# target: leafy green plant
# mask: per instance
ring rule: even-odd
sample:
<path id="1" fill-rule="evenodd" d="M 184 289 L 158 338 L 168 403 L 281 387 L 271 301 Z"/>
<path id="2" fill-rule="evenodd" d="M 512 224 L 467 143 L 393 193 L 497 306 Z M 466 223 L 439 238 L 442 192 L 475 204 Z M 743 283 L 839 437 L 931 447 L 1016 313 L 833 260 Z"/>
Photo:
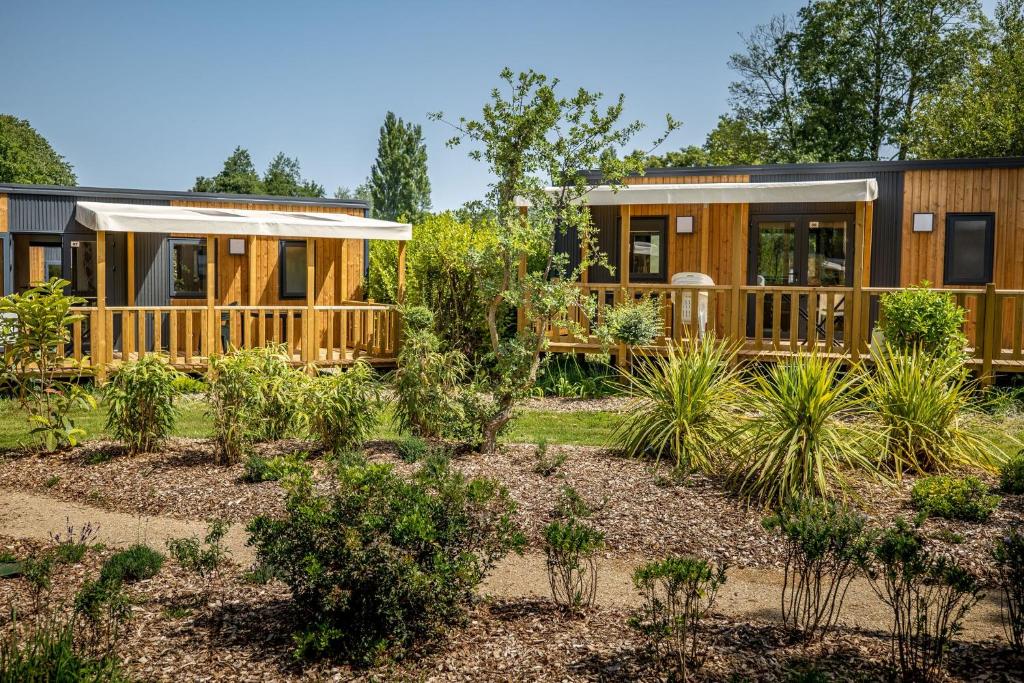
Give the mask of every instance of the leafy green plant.
<path id="1" fill-rule="evenodd" d="M 50 538 L 56 545 L 53 554 L 55 561 L 61 564 L 77 564 L 81 562 L 96 534 L 98 528 L 87 522 L 76 531 L 71 523 L 70 518 L 66 518 L 66 532 L 51 533 Z"/>
<path id="2" fill-rule="evenodd" d="M 285 454 L 268 457 L 252 454 L 246 458 L 242 480 L 251 483 L 257 483 L 271 481 L 278 481 L 290 476 L 298 475 L 310 471 L 307 462 L 309 456 L 308 452 L 294 452 Z"/>
<path id="3" fill-rule="evenodd" d="M 31 626 L 26 631 L 16 628 L 9 628 L 0 640 L 0 683 L 87 681 L 91 683 L 123 683 L 127 680 L 116 657 L 108 656 L 96 658 L 83 653 L 75 646 L 76 625 L 74 620 L 63 622 L 52 618 Z"/>
<path id="4" fill-rule="evenodd" d="M 874 591 L 892 612 L 893 622 L 891 634 L 893 663 L 903 681 L 935 680 L 940 676 L 951 639 L 961 631 L 963 619 L 980 598 L 979 584 L 974 576 L 947 557 L 934 555 L 927 550 L 923 535 L 902 519 L 897 519 L 894 525 L 880 533 L 872 546 L 871 555 L 875 565 L 870 577 Z"/>
<path id="5" fill-rule="evenodd" d="M 911 501 L 914 508 L 925 515 L 957 520 L 976 522 L 986 522 L 1000 502 L 1000 497 L 989 492 L 988 486 L 974 476 L 960 478 L 948 475 L 936 475 L 919 479 L 915 481 L 911 491 Z"/>
<path id="6" fill-rule="evenodd" d="M 830 630 L 838 620 L 849 585 L 858 572 L 865 568 L 868 557 L 868 536 L 865 531 L 865 518 L 851 509 L 833 502 L 813 499 L 796 499 L 788 502 L 763 522 L 766 529 L 778 531 L 785 547 L 785 578 L 782 594 L 782 615 L 784 624 L 800 631 L 806 639 L 821 637 Z"/>
<path id="7" fill-rule="evenodd" d="M 419 305 L 405 305 L 400 308 L 403 328 L 406 333 L 425 331 L 431 331 L 434 329 L 435 319 L 433 312 L 425 306 Z"/>
<path id="8" fill-rule="evenodd" d="M 74 611 L 76 630 L 86 644 L 86 650 L 94 655 L 112 655 L 118 642 L 125 634 L 125 630 L 131 616 L 131 607 L 129 601 L 122 588 L 122 582 L 115 580 L 86 580 L 74 598 Z"/>
<path id="9" fill-rule="evenodd" d="M 1011 494 L 1024 494 L 1024 450 L 1022 450 L 1005 461 L 1000 469 L 1000 488 L 1004 493 Z"/>
<path id="10" fill-rule="evenodd" d="M 416 436 L 409 436 L 396 442 L 396 448 L 399 458 L 403 461 L 409 463 L 414 463 L 425 458 L 430 450 L 430 444 L 423 438 Z"/>
<path id="11" fill-rule="evenodd" d="M 588 501 L 573 487 L 565 483 L 560 490 L 558 502 L 555 508 L 555 514 L 556 518 L 566 520 L 571 519 L 586 518 L 591 516 L 596 508 Z M 603 503 L 597 507 L 604 507 Z"/>
<path id="12" fill-rule="evenodd" d="M 608 364 L 606 356 L 591 356 L 581 362 L 576 354 L 559 354 L 548 357 L 542 367 L 537 384 L 540 394 L 564 398 L 597 398 L 618 393 L 622 390 L 616 370 Z"/>
<path id="13" fill-rule="evenodd" d="M 202 541 L 196 537 L 170 539 L 167 543 L 169 553 L 182 569 L 197 576 L 203 584 L 202 600 L 206 611 L 210 613 L 212 598 L 222 569 L 228 560 L 230 553 L 222 543 L 231 525 L 223 520 L 214 520 L 208 523 L 207 533 Z M 222 613 L 218 613 L 218 617 L 214 624 L 213 635 L 218 633 L 221 625 Z"/>
<path id="14" fill-rule="evenodd" d="M 177 415 L 174 399 L 176 394 L 174 383 L 181 374 L 168 363 L 167 359 L 156 354 L 149 354 L 139 360 L 123 364 L 111 375 L 109 384 L 104 388 L 104 396 L 108 405 L 107 428 L 115 438 L 126 443 L 130 453 L 150 452 L 171 432 Z"/>
<path id="15" fill-rule="evenodd" d="M 845 488 L 845 473 L 853 468 L 875 474 L 874 463 L 867 457 L 864 443 L 853 430 L 843 425 L 842 420 L 857 414 L 862 408 L 862 401 L 856 393 L 858 378 L 853 374 L 841 375 L 840 361 L 808 354 L 777 363 L 755 377 L 746 406 L 756 414 L 742 428 L 739 452 L 729 478 L 741 496 L 780 506 L 792 498 L 811 496 L 829 497 L 836 485 Z"/>
<path id="16" fill-rule="evenodd" d="M 179 373 L 172 382 L 173 391 L 176 395 L 195 394 L 206 394 L 208 391 L 208 383 L 203 380 L 184 373 Z"/>
<path id="17" fill-rule="evenodd" d="M 33 603 L 33 609 L 36 615 L 39 615 L 52 587 L 52 576 L 54 561 L 53 555 L 48 553 L 42 553 L 29 556 L 20 563 L 20 573 L 28 584 Z"/>
<path id="18" fill-rule="evenodd" d="M 376 425 L 380 406 L 380 387 L 369 365 L 358 360 L 347 370 L 336 374 L 317 377 L 310 382 L 305 400 L 310 429 L 326 450 L 334 452 L 360 447 L 371 434 Z"/>
<path id="19" fill-rule="evenodd" d="M 635 364 L 633 374 L 624 374 L 633 399 L 619 417 L 612 439 L 625 455 L 632 457 L 670 458 L 677 467 L 688 470 L 712 471 L 715 454 L 723 443 L 734 431 L 737 421 L 735 416 L 740 404 L 742 384 L 734 363 L 736 348 L 711 338 L 671 346 L 665 354 Z"/>
<path id="20" fill-rule="evenodd" d="M 392 378 L 397 400 L 394 405 L 394 420 L 400 429 L 422 437 L 462 436 L 466 419 L 463 393 L 469 370 L 465 355 L 458 351 L 441 351 L 438 337 L 430 330 L 407 328 L 397 360 L 397 367 Z"/>
<path id="21" fill-rule="evenodd" d="M 543 477 L 549 477 L 556 473 L 568 458 L 568 453 L 564 450 L 559 450 L 554 454 L 549 453 L 549 445 L 546 439 L 541 438 L 535 446 L 534 451 L 534 457 L 533 472 Z"/>
<path id="22" fill-rule="evenodd" d="M 442 457 L 433 456 L 409 480 L 396 473 L 391 465 L 340 465 L 335 489 L 329 493 L 318 493 L 308 479 L 291 481 L 284 518 L 259 517 L 249 525 L 250 543 L 256 550 L 259 564 L 269 567 L 290 587 L 296 604 L 309 615 L 309 626 L 295 636 L 298 656 L 311 657 L 331 653 L 357 661 L 372 661 L 387 655 L 399 656 L 411 645 L 437 637 L 449 626 L 462 620 L 475 588 L 503 555 L 522 548 L 525 541 L 514 519 L 515 506 L 505 489 L 490 479 L 467 479 Z"/>
<path id="23" fill-rule="evenodd" d="M 70 413 L 77 408 L 95 409 L 95 399 L 77 381 L 78 377 L 65 378 L 69 371 L 80 376 L 82 367 L 74 358 L 67 358 L 64 349 L 71 341 L 71 326 L 84 317 L 73 311 L 74 307 L 83 305 L 86 299 L 64 295 L 64 289 L 71 283 L 55 277 L 46 283 L 25 291 L 0 298 L 0 318 L 5 320 L 5 328 L 0 333 L 3 338 L 3 366 L 8 368 L 8 379 L 15 382 L 19 400 L 28 412 L 32 428 L 29 433 L 38 439 L 44 449 L 52 450 L 76 445 L 85 432 L 76 425 Z"/>
<path id="24" fill-rule="evenodd" d="M 659 668 L 670 676 L 686 681 L 691 671 L 701 666 L 706 656 L 707 643 L 703 641 L 701 623 L 713 607 L 719 588 L 726 582 L 726 566 L 693 557 L 675 556 L 638 566 L 633 575 L 633 582 L 642 599 L 642 604 L 630 618 L 629 623 L 646 641 Z"/>
<path id="25" fill-rule="evenodd" d="M 1007 638 L 1019 654 L 1024 652 L 1024 533 L 1018 525 L 1009 529 L 1006 534 L 997 540 L 993 549 L 993 557 L 998 575 L 999 584 L 1002 591 L 1003 621 Z"/>
<path id="26" fill-rule="evenodd" d="M 543 532 L 545 557 L 551 595 L 556 604 L 571 611 L 592 606 L 596 595 L 597 577 L 596 553 L 604 547 L 604 533 L 576 519 L 566 521 L 553 521 L 544 528 Z"/>
<path id="27" fill-rule="evenodd" d="M 900 479 L 906 471 L 922 473 L 944 471 L 970 466 L 992 468 L 1005 456 L 992 439 L 971 429 L 967 418 L 981 413 L 975 395 L 975 384 L 958 358 L 949 356 L 932 357 L 917 350 L 906 353 L 887 347 L 873 352 L 873 369 L 865 375 L 865 389 L 871 414 L 880 425 L 885 448 L 882 465 Z"/>
<path id="28" fill-rule="evenodd" d="M 613 306 L 605 309 L 604 327 L 598 331 L 598 336 L 609 342 L 621 343 L 630 346 L 643 346 L 651 344 L 660 335 L 664 335 L 664 325 L 662 313 L 662 299 L 657 296 L 643 296 L 638 298 L 623 296 L 621 301 Z"/>
<path id="29" fill-rule="evenodd" d="M 932 356 L 952 355 L 959 356 L 964 352 L 966 341 L 963 331 L 967 312 L 956 303 L 951 294 L 930 289 L 930 283 L 924 280 L 920 285 L 885 293 L 880 297 L 880 315 L 879 326 L 884 335 L 886 342 L 899 351 L 908 352 L 917 350 Z"/>
<path id="30" fill-rule="evenodd" d="M 109 583 L 132 583 L 151 578 L 157 575 L 162 567 L 165 559 L 161 553 L 143 544 L 135 544 L 124 550 L 117 552 L 106 559 L 101 568 L 100 580 Z"/>

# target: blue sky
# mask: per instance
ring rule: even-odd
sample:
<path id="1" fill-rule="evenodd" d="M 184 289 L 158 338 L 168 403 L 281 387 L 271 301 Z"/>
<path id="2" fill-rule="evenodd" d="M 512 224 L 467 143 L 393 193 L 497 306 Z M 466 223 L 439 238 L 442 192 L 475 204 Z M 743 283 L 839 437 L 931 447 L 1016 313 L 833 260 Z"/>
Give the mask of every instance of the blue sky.
<path id="1" fill-rule="evenodd" d="M 260 170 L 278 150 L 300 159 L 304 175 L 326 185 L 330 194 L 339 185 L 355 186 L 365 178 L 375 155 L 378 130 L 387 110 L 424 125 L 435 208 L 452 208 L 485 192 L 486 171 L 460 151 L 443 146 L 451 131 L 426 119 L 427 112 L 441 110 L 453 117 L 478 114 L 502 67 L 533 68 L 560 78 L 564 85 L 627 95 L 627 115 L 650 124 L 638 143 L 651 139 L 668 111 L 686 124 L 668 141 L 671 148 L 699 142 L 727 108 L 728 56 L 740 46 L 739 32 L 804 4 L 799 0 L 624 2 L 549 0 L 545 2 L 191 2 L 62 2 L 11 0 L 0 9 L 2 81 L 0 111 L 28 119 L 74 165 L 81 185 L 187 190 L 197 175 L 213 175 L 236 144 L 250 149 Z"/>

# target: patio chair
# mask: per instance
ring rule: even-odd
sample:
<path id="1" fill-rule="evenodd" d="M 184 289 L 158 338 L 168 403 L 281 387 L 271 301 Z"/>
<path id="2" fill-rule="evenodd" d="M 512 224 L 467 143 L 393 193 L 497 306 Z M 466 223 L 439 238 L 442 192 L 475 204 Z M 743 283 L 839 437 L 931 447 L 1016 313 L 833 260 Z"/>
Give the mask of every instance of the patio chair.
<path id="1" fill-rule="evenodd" d="M 672 285 L 699 286 L 715 286 L 712 278 L 704 273 L 692 272 L 681 272 L 673 275 L 670 281 Z M 697 308 L 698 336 L 703 337 L 706 331 L 708 312 L 708 292 L 700 291 L 697 295 Z M 688 291 L 685 295 L 681 293 L 673 293 L 673 296 L 682 295 L 682 319 L 675 324 L 689 325 L 692 321 L 691 298 Z"/>

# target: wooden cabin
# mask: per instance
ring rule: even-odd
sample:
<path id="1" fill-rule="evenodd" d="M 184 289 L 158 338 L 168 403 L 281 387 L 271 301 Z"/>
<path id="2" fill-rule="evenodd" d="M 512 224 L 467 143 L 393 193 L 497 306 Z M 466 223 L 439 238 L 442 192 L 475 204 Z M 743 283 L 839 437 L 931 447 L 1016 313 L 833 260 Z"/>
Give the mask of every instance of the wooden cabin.
<path id="1" fill-rule="evenodd" d="M 774 358 L 812 349 L 854 360 L 867 355 L 878 316 L 878 299 L 883 293 L 927 281 L 932 287 L 948 290 L 970 311 L 966 330 L 975 360 L 985 372 L 1024 370 L 1024 158 L 835 163 L 696 168 L 657 168 L 627 180 L 627 187 L 617 192 L 601 185 L 597 173 L 587 176 L 597 186 L 586 198 L 601 248 L 615 271 L 593 265 L 583 275 L 580 285 L 598 299 L 599 310 L 627 296 L 658 295 L 663 300 L 665 332 L 652 351 L 686 335 L 714 334 L 739 339 L 746 357 Z M 597 347 L 594 338 L 572 339 L 564 329 L 551 332 L 553 351 L 588 351 Z M 578 236 L 566 233 L 558 244 L 575 268 L 582 255 Z"/>
<path id="2" fill-rule="evenodd" d="M 82 321 L 75 324 L 68 354 L 95 371 L 149 353 L 165 353 L 177 368 L 203 370 L 210 355 L 233 349 L 284 343 L 296 364 L 345 365 L 360 357 L 377 364 L 392 364 L 397 350 L 398 316 L 394 306 L 365 301 L 363 291 L 369 239 L 399 240 L 401 255 L 412 231 L 410 225 L 370 219 L 365 201 L 21 185 L 0 185 L 0 262 L 4 294 L 23 291 L 56 275 L 70 281 L 70 292 L 85 299 Z"/>

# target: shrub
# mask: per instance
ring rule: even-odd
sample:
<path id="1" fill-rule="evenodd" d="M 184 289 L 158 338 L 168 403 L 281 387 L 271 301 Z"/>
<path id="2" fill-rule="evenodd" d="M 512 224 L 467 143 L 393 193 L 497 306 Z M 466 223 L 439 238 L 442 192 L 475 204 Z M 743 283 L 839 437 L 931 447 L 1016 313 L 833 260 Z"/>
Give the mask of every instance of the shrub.
<path id="1" fill-rule="evenodd" d="M 967 342 L 962 330 L 965 322 L 965 310 L 956 303 L 951 294 L 929 289 L 931 283 L 924 281 L 918 286 L 885 293 L 880 297 L 880 316 L 879 325 L 888 344 L 897 350 L 908 352 L 916 349 L 930 355 L 961 355 Z"/>
<path id="2" fill-rule="evenodd" d="M 447 436 L 458 437 L 464 431 L 465 413 L 462 397 L 463 387 L 467 379 L 468 363 L 464 355 L 457 351 L 441 352 L 439 339 L 430 330 L 408 330 L 403 338 L 393 379 L 396 396 L 394 419 L 400 429 L 419 436 L 436 437 Z"/>
<path id="3" fill-rule="evenodd" d="M 209 523 L 207 533 L 202 542 L 197 537 L 170 539 L 167 543 L 168 550 L 176 562 L 185 570 L 198 575 L 202 580 L 207 581 L 216 577 L 218 572 L 228 557 L 229 553 L 223 546 L 223 540 L 231 526 L 223 520 L 214 520 Z"/>
<path id="4" fill-rule="evenodd" d="M 74 610 L 76 629 L 86 644 L 87 651 L 96 654 L 106 653 L 112 654 L 116 645 L 124 634 L 124 630 L 131 616 L 131 606 L 122 589 L 122 582 L 115 580 L 85 580 L 74 600 Z"/>
<path id="5" fill-rule="evenodd" d="M 0 641 L 0 683 L 40 682 L 87 681 L 91 683 L 120 683 L 129 679 L 122 674 L 118 660 L 111 656 L 95 658 L 78 651 L 75 646 L 76 624 L 72 621 L 64 623 L 51 619 L 31 626 L 26 632 L 11 627 Z"/>
<path id="6" fill-rule="evenodd" d="M 975 477 L 971 476 L 960 478 L 947 475 L 937 475 L 919 479 L 914 484 L 911 491 L 911 501 L 915 509 L 926 515 L 949 519 L 976 522 L 986 522 L 1001 500 L 998 495 L 990 494 L 988 486 Z"/>
<path id="7" fill-rule="evenodd" d="M 852 430 L 843 426 L 841 419 L 858 414 L 862 404 L 856 393 L 857 379 L 853 374 L 840 375 L 840 361 L 809 355 L 777 363 L 755 377 L 746 407 L 756 413 L 743 428 L 740 444 L 741 451 L 729 478 L 741 495 L 777 505 L 798 497 L 831 495 L 834 483 L 845 488 L 845 472 L 852 467 L 875 473 L 874 465 L 865 454 L 864 445 Z"/>
<path id="8" fill-rule="evenodd" d="M 645 638 L 660 668 L 680 680 L 686 680 L 690 671 L 702 665 L 705 657 L 707 644 L 702 641 L 701 622 L 713 607 L 719 587 L 726 581 L 726 566 L 716 566 L 706 560 L 689 557 L 670 557 L 663 560 L 646 564 L 636 569 L 633 575 L 633 582 L 644 601 L 628 622 Z"/>
<path id="9" fill-rule="evenodd" d="M 379 386 L 369 365 L 362 361 L 358 361 L 346 371 L 318 377 L 310 382 L 305 401 L 309 416 L 310 429 L 326 449 L 335 452 L 359 447 L 372 433 L 376 425 L 380 405 Z"/>
<path id="10" fill-rule="evenodd" d="M 409 463 L 414 463 L 425 458 L 430 450 L 430 446 L 428 442 L 422 438 L 417 436 L 410 436 L 398 441 L 396 445 L 397 454 L 402 461 Z"/>
<path id="11" fill-rule="evenodd" d="M 57 545 L 54 551 L 54 559 L 60 564 L 78 564 L 83 558 L 96 534 L 96 530 L 91 523 L 86 522 L 76 531 L 71 523 L 70 518 L 66 518 L 66 531 L 62 533 L 50 534 L 50 538 Z"/>
<path id="12" fill-rule="evenodd" d="M 276 481 L 305 472 L 309 471 L 309 467 L 306 463 L 309 454 L 305 452 L 299 452 L 273 456 L 269 458 L 252 453 L 245 461 L 242 480 L 251 483 L 258 483 L 270 481 Z"/>
<path id="13" fill-rule="evenodd" d="M 295 636 L 298 655 L 311 657 L 331 653 L 366 663 L 389 653 L 397 656 L 414 644 L 438 636 L 447 626 L 462 620 L 474 590 L 494 564 L 510 550 L 522 548 L 524 540 L 514 521 L 514 504 L 505 489 L 489 479 L 468 479 L 451 468 L 446 458 L 433 457 L 409 480 L 397 474 L 391 466 L 378 464 L 339 467 L 337 486 L 329 495 L 316 492 L 308 478 L 291 484 L 284 518 L 259 517 L 250 524 L 250 544 L 255 547 L 259 563 L 269 567 L 290 586 L 295 602 L 310 615 L 309 627 Z"/>
<path id="14" fill-rule="evenodd" d="M 124 364 L 113 373 L 104 391 L 105 398 L 108 404 L 107 427 L 115 438 L 126 443 L 130 453 L 150 452 L 166 437 L 173 427 L 177 412 L 174 404 L 175 390 L 174 382 L 181 374 L 171 366 L 164 357 L 154 354 L 144 356 L 141 360 Z"/>
<path id="15" fill-rule="evenodd" d="M 125 550 L 112 554 L 101 566 L 100 580 L 109 583 L 132 583 L 154 577 L 160 570 L 165 559 L 162 554 L 143 544 L 134 544 Z"/>
<path id="16" fill-rule="evenodd" d="M 534 459 L 533 472 L 543 477 L 549 477 L 556 473 L 561 466 L 568 459 L 568 453 L 561 449 L 557 453 L 549 454 L 549 446 L 547 440 L 542 438 L 537 443 L 534 450 Z"/>
<path id="17" fill-rule="evenodd" d="M 959 359 L 948 357 L 932 357 L 918 351 L 904 353 L 888 348 L 873 353 L 874 370 L 866 375 L 865 386 L 870 410 L 880 424 L 885 445 L 884 465 L 900 480 L 904 471 L 925 472 L 945 471 L 966 466 L 991 467 L 1002 458 L 1002 452 L 990 438 L 973 432 L 966 423 L 968 416 L 978 411 L 974 393 L 974 387 Z"/>
<path id="18" fill-rule="evenodd" d="M 33 603 L 34 613 L 39 614 L 47 598 L 52 585 L 52 574 L 54 559 L 51 554 L 41 554 L 28 557 L 20 563 L 20 572 L 28 584 Z"/>
<path id="19" fill-rule="evenodd" d="M 208 390 L 208 384 L 201 379 L 193 377 L 184 373 L 179 373 L 173 380 L 172 385 L 175 393 L 179 395 L 188 394 L 205 394 Z"/>
<path id="20" fill-rule="evenodd" d="M 663 457 L 670 458 L 677 467 L 689 470 L 695 469 L 707 472 L 712 469 L 714 455 L 724 440 L 733 432 L 736 420 L 734 414 L 740 403 L 741 382 L 734 366 L 735 348 L 713 338 L 671 346 L 665 355 L 635 364 L 635 374 L 625 374 L 633 399 L 618 420 L 612 439 L 625 455 L 632 457 L 649 456 L 659 460 Z"/>
<path id="21" fill-rule="evenodd" d="M 875 591 L 893 613 L 892 640 L 893 664 L 904 681 L 934 680 L 939 677 L 951 638 L 961 630 L 964 617 L 980 597 L 979 585 L 975 577 L 947 557 L 933 555 L 926 550 L 924 537 L 901 518 L 895 524 L 881 533 L 873 545 L 871 554 L 876 566 L 870 577 Z"/>
<path id="22" fill-rule="evenodd" d="M 660 335 L 664 334 L 664 325 L 662 315 L 662 300 L 656 296 L 635 298 L 625 296 L 621 302 L 610 308 L 605 308 L 604 330 L 598 334 L 605 339 L 630 346 L 638 346 L 649 345 Z"/>
<path id="23" fill-rule="evenodd" d="M 555 517 L 561 519 L 569 519 L 586 518 L 591 516 L 596 508 L 580 494 L 576 489 L 566 483 L 561 489 L 558 502 L 555 508 Z M 607 499 L 596 507 L 601 510 L 607 502 Z"/>
<path id="24" fill-rule="evenodd" d="M 846 592 L 854 576 L 866 566 L 868 546 L 864 517 L 850 509 L 832 502 L 809 499 L 791 500 L 763 522 L 765 528 L 777 531 L 782 538 L 785 550 L 785 579 L 782 596 L 782 621 L 788 626 L 800 630 L 808 640 L 823 635 L 835 625 L 841 612 Z"/>
<path id="25" fill-rule="evenodd" d="M 544 528 L 543 532 L 547 571 L 553 601 L 562 607 L 574 611 L 582 607 L 592 607 L 596 595 L 597 573 L 595 554 L 604 547 L 604 534 L 590 526 L 574 518 L 567 521 L 553 521 Z"/>
<path id="26" fill-rule="evenodd" d="M 1003 492 L 1009 494 L 1024 494 L 1024 450 L 1022 450 L 1010 458 L 1001 466 L 1000 473 L 1000 487 Z"/>
<path id="27" fill-rule="evenodd" d="M 1001 538 L 996 540 L 993 555 L 1002 591 L 1003 621 L 1007 639 L 1019 653 L 1024 651 L 1024 534 L 1019 527 L 1013 527 Z"/>
<path id="28" fill-rule="evenodd" d="M 425 331 L 432 331 L 434 327 L 435 319 L 432 311 L 427 307 L 420 305 L 412 305 L 401 307 L 402 324 L 404 329 L 407 333 Z"/>

